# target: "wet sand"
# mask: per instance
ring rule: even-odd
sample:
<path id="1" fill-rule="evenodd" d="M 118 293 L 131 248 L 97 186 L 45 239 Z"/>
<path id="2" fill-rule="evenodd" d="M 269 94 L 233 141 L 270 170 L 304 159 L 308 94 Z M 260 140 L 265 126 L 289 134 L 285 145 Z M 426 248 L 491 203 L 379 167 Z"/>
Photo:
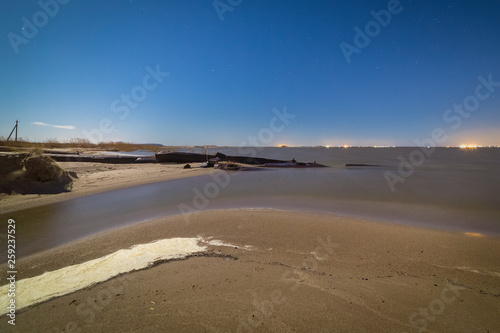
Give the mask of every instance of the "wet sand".
<path id="1" fill-rule="evenodd" d="M 16 317 L 16 331 L 63 332 L 368 332 L 496 332 L 500 330 L 500 239 L 477 234 L 455 233 L 334 216 L 275 210 L 230 210 L 226 211 L 207 211 L 186 216 L 173 216 L 118 229 L 22 259 L 17 265 L 19 279 L 40 275 L 44 272 L 87 261 L 133 245 L 174 237 L 213 237 L 236 247 L 210 245 L 205 253 L 183 260 L 168 261 L 144 270 L 129 273 L 78 291 L 19 311 Z M 5 315 L 0 320 L 0 332 L 12 331 Z"/>

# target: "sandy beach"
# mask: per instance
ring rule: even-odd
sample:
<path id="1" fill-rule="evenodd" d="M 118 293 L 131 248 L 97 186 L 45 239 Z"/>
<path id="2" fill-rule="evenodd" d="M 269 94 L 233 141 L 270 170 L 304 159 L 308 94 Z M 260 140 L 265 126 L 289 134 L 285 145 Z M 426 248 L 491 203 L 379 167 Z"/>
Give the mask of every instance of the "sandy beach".
<path id="1" fill-rule="evenodd" d="M 500 332 L 500 239 L 481 234 L 441 231 L 324 214 L 267 209 L 230 209 L 198 212 L 187 216 L 175 215 L 116 229 L 20 259 L 16 264 L 18 280 L 34 277 L 72 265 L 81 264 L 133 246 L 164 239 L 197 237 L 205 242 L 205 250 L 179 260 L 164 260 L 144 269 L 128 272 L 69 294 L 18 310 L 15 328 L 7 323 L 7 315 L 0 316 L 0 331 L 28 332 L 265 332 L 358 332 Z M 194 176 L 215 171 L 203 169 L 182 169 L 182 165 L 116 165 L 66 162 L 59 164 L 67 170 L 77 172 L 78 176 L 71 193 L 4 197 L 0 203 L 4 212 L 144 183 Z M 4 263 L 1 272 L 9 270 Z M 221 242 L 209 243 L 212 238 Z"/>
<path id="2" fill-rule="evenodd" d="M 20 278 L 26 278 L 92 259 L 134 245 L 172 237 L 213 237 L 233 246 L 210 246 L 206 252 L 184 260 L 165 262 L 151 268 L 126 274 L 96 285 L 19 311 L 16 317 L 16 330 L 21 331 L 44 332 L 156 332 L 160 331 L 191 332 L 327 332 L 496 332 L 500 327 L 499 240 L 495 238 L 439 231 L 323 215 L 269 210 L 229 210 L 192 214 L 188 222 L 181 216 L 159 219 L 120 229 L 29 257 L 19 263 Z M 9 328 L 6 316 L 2 316 L 0 326 L 3 332 Z"/>

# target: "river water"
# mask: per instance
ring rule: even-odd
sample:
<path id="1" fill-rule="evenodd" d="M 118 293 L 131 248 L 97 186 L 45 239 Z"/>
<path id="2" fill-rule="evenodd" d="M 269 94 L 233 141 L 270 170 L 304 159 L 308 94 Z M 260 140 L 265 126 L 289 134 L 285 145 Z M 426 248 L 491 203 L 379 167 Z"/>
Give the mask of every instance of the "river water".
<path id="1" fill-rule="evenodd" d="M 214 174 L 144 185 L 78 198 L 40 207 L 0 215 L 1 230 L 7 230 L 7 219 L 15 219 L 18 258 L 107 230 L 144 221 L 163 216 L 210 209 L 257 208 L 292 209 L 335 214 L 426 227 L 500 235 L 500 149 L 494 148 L 464 149 L 452 148 L 262 148 L 221 148 L 216 150 L 229 155 L 254 155 L 276 159 L 305 161 L 326 164 L 329 168 L 277 169 L 233 172 L 219 171 Z M 5 238 L 1 238 L 2 245 L 0 263 L 7 260 Z M 375 164 L 379 167 L 345 167 L 346 163 Z"/>

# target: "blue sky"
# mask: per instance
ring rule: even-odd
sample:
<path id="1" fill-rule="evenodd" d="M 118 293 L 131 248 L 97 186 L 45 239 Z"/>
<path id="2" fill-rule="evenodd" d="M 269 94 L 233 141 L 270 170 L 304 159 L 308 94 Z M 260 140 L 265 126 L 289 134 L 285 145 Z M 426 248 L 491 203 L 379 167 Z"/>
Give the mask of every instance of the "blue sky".
<path id="1" fill-rule="evenodd" d="M 17 118 L 21 121 L 19 135 L 31 140 L 86 138 L 93 140 L 161 143 L 167 145 L 241 145 L 250 137 L 272 132 L 272 136 L 256 142 L 265 145 L 414 145 L 416 140 L 431 138 L 434 129 L 441 128 L 447 136 L 440 145 L 478 144 L 500 145 L 500 82 L 500 43 L 500 4 L 496 1 L 356 1 L 230 0 L 152 1 L 128 0 L 92 1 L 43 0 L 38 1 L 3 1 L 0 5 L 0 71 L 0 135 L 7 137 Z M 294 116 L 278 131 L 269 128 L 277 110 L 284 111 Z M 472 110 L 461 114 L 453 111 L 453 106 L 468 101 Z M 357 52 L 345 56 L 341 42 L 357 48 Z M 489 87 L 479 87 L 480 100 L 475 95 L 480 83 L 479 76 L 490 82 Z M 371 11 L 381 14 L 384 24 L 377 23 Z M 355 41 L 357 27 L 365 34 Z M 44 126 L 39 123 L 66 127 Z M 38 31 L 29 30 L 32 24 Z"/>

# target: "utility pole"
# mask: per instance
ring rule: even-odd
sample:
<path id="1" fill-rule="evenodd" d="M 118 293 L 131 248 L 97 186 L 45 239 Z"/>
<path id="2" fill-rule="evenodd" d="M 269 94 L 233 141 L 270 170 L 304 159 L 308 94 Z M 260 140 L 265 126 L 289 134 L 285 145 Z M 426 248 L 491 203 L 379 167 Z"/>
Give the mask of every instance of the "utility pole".
<path id="1" fill-rule="evenodd" d="M 9 140 L 15 130 L 15 142 L 17 142 L 18 130 L 18 120 L 16 120 L 16 124 L 10 134 L 8 138 L 7 139 L 8 142 Z"/>

